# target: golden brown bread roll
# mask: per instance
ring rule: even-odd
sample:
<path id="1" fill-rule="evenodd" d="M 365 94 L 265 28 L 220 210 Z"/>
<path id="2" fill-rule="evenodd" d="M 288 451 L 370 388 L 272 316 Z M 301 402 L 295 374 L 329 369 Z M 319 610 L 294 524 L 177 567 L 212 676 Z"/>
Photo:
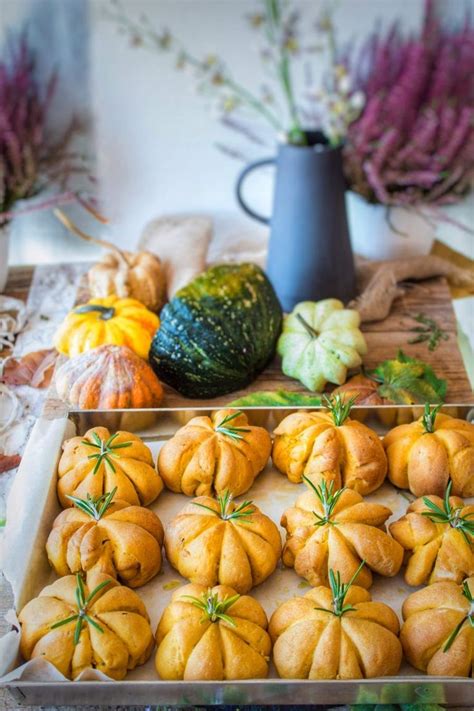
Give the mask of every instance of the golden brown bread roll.
<path id="1" fill-rule="evenodd" d="M 211 587 L 217 584 L 228 586 L 240 593 L 245 593 L 265 580 L 276 568 L 281 552 L 281 538 L 277 526 L 251 502 L 235 503 L 228 493 L 215 499 L 208 497 L 198 497 L 184 507 L 167 528 L 165 543 L 167 557 L 170 563 L 184 577 L 195 583 Z"/>
<path id="2" fill-rule="evenodd" d="M 211 417 L 205 416 L 196 417 L 178 431 L 161 449 L 157 464 L 158 470 L 168 488 L 173 491 L 183 493 L 188 496 L 209 496 L 214 493 L 223 494 L 227 490 L 237 496 L 247 491 L 267 463 L 271 448 L 271 437 L 265 428 L 250 425 L 245 414 L 237 410 L 225 409 L 214 412 Z"/>
<path id="3" fill-rule="evenodd" d="M 383 438 L 383 445 L 386 451 L 388 460 L 388 477 L 395 486 L 409 490 L 418 497 L 432 494 L 442 497 L 450 479 L 452 483 L 452 493 L 456 496 L 467 497 L 474 496 L 474 425 L 463 420 L 454 418 L 437 412 L 437 408 L 431 411 L 428 405 L 423 416 L 415 422 L 395 427 Z"/>
<path id="4" fill-rule="evenodd" d="M 273 660 L 280 677 L 292 679 L 345 679 L 370 678 L 395 675 L 401 666 L 402 650 L 398 637 L 399 627 L 398 618 L 392 609 L 383 603 L 372 601 L 369 592 L 353 584 L 343 599 L 343 604 L 348 610 L 339 614 L 341 608 L 336 606 L 333 592 L 328 587 L 316 587 L 301 597 L 292 598 L 279 606 L 270 619 L 269 631 L 273 644 Z"/>
<path id="5" fill-rule="evenodd" d="M 449 486 L 444 500 L 437 496 L 431 496 L 418 499 L 409 506 L 405 515 L 389 526 L 391 534 L 409 553 L 405 575 L 407 584 L 415 586 L 450 580 L 459 584 L 467 577 L 474 575 L 474 505 L 465 505 L 461 498 L 449 496 Z"/>
<path id="6" fill-rule="evenodd" d="M 382 445 L 376 433 L 360 422 L 346 418 L 341 425 L 336 425 L 332 414 L 328 412 L 297 412 L 286 417 L 274 431 L 275 436 L 272 453 L 273 464 L 294 483 L 301 482 L 304 474 L 315 484 L 319 484 L 322 480 L 334 482 L 335 488 L 346 486 L 364 495 L 369 493 L 380 487 L 386 477 L 387 463 Z"/>
<path id="7" fill-rule="evenodd" d="M 66 678 L 75 679 L 85 668 L 94 668 L 117 680 L 123 679 L 128 671 L 148 660 L 154 645 L 153 636 L 145 606 L 137 594 L 128 588 L 120 585 L 108 576 L 94 573 L 87 576 L 87 582 L 82 583 L 80 576 L 69 575 L 61 578 L 45 588 L 23 608 L 19 615 L 21 630 L 20 651 L 25 660 L 41 658 L 51 662 Z"/>
<path id="8" fill-rule="evenodd" d="M 267 618 L 261 605 L 251 597 L 237 595 L 234 589 L 224 586 L 217 586 L 210 589 L 200 585 L 188 584 L 174 592 L 169 605 L 165 608 L 157 629 L 156 638 L 158 646 L 155 662 L 157 671 L 162 679 L 173 680 L 229 680 L 263 678 L 267 676 L 271 645 L 270 637 L 267 632 Z"/>
<path id="9" fill-rule="evenodd" d="M 83 571 L 96 571 L 108 574 L 113 577 L 119 577 L 123 583 L 133 588 L 143 585 L 160 571 L 162 560 L 161 549 L 164 534 L 160 519 L 151 510 L 137 506 L 131 506 L 126 502 L 113 499 L 113 491 L 97 499 L 76 500 L 76 508 L 63 510 L 56 518 L 46 544 L 48 558 L 56 573 L 60 576 Z"/>
<path id="10" fill-rule="evenodd" d="M 156 499 L 163 489 L 163 481 L 154 469 L 152 453 L 139 437 L 129 432 L 119 431 L 113 435 L 105 427 L 94 427 L 86 432 L 84 436 L 74 437 L 64 442 L 63 451 L 58 468 L 58 498 L 64 509 L 74 504 L 66 497 L 69 495 L 85 499 L 88 494 L 93 497 L 99 497 L 117 487 L 116 498 L 132 505 L 147 505 Z"/>
<path id="11" fill-rule="evenodd" d="M 402 608 L 404 623 L 401 630 L 400 637 L 407 660 L 416 668 L 430 675 L 441 676 L 474 676 L 474 577 L 469 577 L 461 586 L 453 582 L 437 582 L 413 593 L 405 601 Z"/>
<path id="12" fill-rule="evenodd" d="M 372 583 L 371 569 L 381 575 L 390 577 L 397 574 L 403 561 L 403 547 L 384 531 L 384 523 L 392 513 L 390 509 L 380 504 L 365 502 L 360 494 L 350 489 L 334 491 L 332 483 L 328 486 L 323 482 L 320 486 L 304 493 L 296 500 L 295 505 L 284 512 L 280 523 L 288 533 L 282 556 L 284 564 L 295 569 L 296 573 L 305 578 L 313 585 L 328 585 L 329 568 L 340 572 L 343 582 L 348 583 L 363 559 L 366 565 L 359 574 L 358 585 L 368 589 Z"/>

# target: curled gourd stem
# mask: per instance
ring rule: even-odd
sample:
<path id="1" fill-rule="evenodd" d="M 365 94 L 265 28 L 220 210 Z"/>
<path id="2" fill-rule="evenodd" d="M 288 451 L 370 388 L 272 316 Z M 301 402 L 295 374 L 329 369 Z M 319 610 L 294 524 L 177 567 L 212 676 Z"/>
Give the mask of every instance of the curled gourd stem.
<path id="1" fill-rule="evenodd" d="M 130 262 L 126 254 L 113 243 L 103 239 L 91 236 L 79 228 L 63 211 L 57 208 L 52 212 L 57 218 L 68 230 L 68 231 L 86 241 L 110 250 L 114 252 L 122 265 L 128 268 L 131 266 Z"/>

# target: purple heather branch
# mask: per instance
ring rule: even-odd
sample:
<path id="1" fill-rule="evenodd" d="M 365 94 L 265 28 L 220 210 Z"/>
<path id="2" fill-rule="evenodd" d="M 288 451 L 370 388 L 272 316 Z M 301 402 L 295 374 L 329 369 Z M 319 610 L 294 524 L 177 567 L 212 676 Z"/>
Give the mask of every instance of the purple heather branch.
<path id="1" fill-rule="evenodd" d="M 449 204 L 459 199 L 469 188 L 474 175 L 474 28 L 468 16 L 461 28 L 444 27 L 436 13 L 432 0 L 427 0 L 424 25 L 418 37 L 404 37 L 396 24 L 384 36 L 380 33 L 371 36 L 357 55 L 355 66 L 344 55 L 355 86 L 363 91 L 366 97 L 366 104 L 361 116 L 349 126 L 347 143 L 344 152 L 347 177 L 353 188 L 371 201 L 377 201 L 392 205 Z"/>

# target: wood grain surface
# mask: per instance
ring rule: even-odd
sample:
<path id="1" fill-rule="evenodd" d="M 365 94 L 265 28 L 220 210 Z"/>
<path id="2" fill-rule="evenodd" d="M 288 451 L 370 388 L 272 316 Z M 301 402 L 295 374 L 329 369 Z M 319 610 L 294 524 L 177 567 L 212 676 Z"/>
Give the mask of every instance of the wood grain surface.
<path id="1" fill-rule="evenodd" d="M 448 384 L 446 403 L 474 403 L 473 394 L 457 342 L 457 326 L 448 285 L 444 278 L 435 278 L 410 285 L 405 296 L 395 301 L 390 315 L 385 320 L 361 325 L 367 341 L 368 353 L 364 358 L 364 365 L 369 369 L 375 367 L 382 361 L 395 356 L 400 348 L 408 355 L 418 358 L 431 365 L 439 377 L 446 379 Z M 246 389 L 212 400 L 188 399 L 165 385 L 165 403 L 167 407 L 177 408 L 184 407 L 213 406 L 228 403 L 250 392 L 283 389 L 307 394 L 308 392 L 300 383 L 287 377 L 281 371 L 280 360 L 278 356 L 271 365 Z M 429 351 L 426 343 L 414 344 L 407 343 L 416 335 L 409 330 L 418 324 L 412 318 L 420 312 L 435 320 L 448 335 L 448 341 L 442 341 L 433 353 Z"/>
<path id="2" fill-rule="evenodd" d="M 407 354 L 420 359 L 431 365 L 439 377 L 448 380 L 446 403 L 474 403 L 474 397 L 457 342 L 457 325 L 448 283 L 443 276 L 431 279 L 407 284 L 405 295 L 394 302 L 390 315 L 382 321 L 363 324 L 362 329 L 367 340 L 368 352 L 364 359 L 365 367 L 371 369 L 387 358 L 395 357 L 400 348 Z M 194 407 L 223 405 L 251 392 L 282 389 L 308 394 L 307 390 L 298 382 L 287 377 L 281 371 L 279 357 L 247 388 L 215 399 L 189 399 L 165 385 L 165 395 L 164 406 L 172 408 Z M 448 335 L 448 341 L 441 341 L 435 351 L 430 352 L 426 343 L 408 344 L 415 335 L 410 329 L 418 325 L 412 318 L 421 312 L 433 319 Z M 18 298 L 26 298 L 33 273 L 32 266 L 10 269 L 8 292 Z M 84 280 L 78 287 L 78 303 L 86 301 L 88 297 L 86 285 Z"/>

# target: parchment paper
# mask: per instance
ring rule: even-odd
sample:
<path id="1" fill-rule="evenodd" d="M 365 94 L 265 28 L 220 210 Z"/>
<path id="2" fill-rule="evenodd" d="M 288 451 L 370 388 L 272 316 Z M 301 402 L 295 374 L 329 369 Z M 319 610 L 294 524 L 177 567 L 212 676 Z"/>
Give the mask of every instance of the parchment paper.
<path id="1" fill-rule="evenodd" d="M 55 517 L 60 510 L 56 498 L 56 468 L 62 440 L 74 434 L 71 421 L 60 420 L 51 422 L 39 421 L 34 429 L 8 502 L 5 542 L 4 571 L 12 586 L 18 610 L 56 577 L 49 568 L 45 551 L 45 543 Z M 270 462 L 246 495 L 279 525 L 282 514 L 306 488 L 303 484 L 295 485 L 273 468 Z M 20 634 L 15 616 L 12 612 L 9 618 L 18 629 L 0 639 L 0 682 L 23 680 L 65 681 L 64 677 L 48 662 L 36 660 L 22 664 L 18 654 Z M 269 618 L 279 604 L 293 596 L 304 595 L 311 586 L 291 569 L 284 568 L 281 562 L 276 571 L 262 584 L 249 592 L 262 604 Z M 187 582 L 165 560 L 162 572 L 146 585 L 135 590 L 143 600 L 150 616 L 153 632 L 174 590 Z M 407 586 L 401 573 L 394 578 L 385 578 L 375 575 L 371 593 L 373 598 L 389 604 L 400 616 L 401 603 L 415 589 Z M 188 497 L 165 490 L 150 507 L 161 519 L 165 528 L 171 520 L 189 501 Z M 366 498 L 370 501 L 383 503 L 393 510 L 391 520 L 395 520 L 405 513 L 408 503 L 405 495 L 386 482 L 378 491 Z M 153 652 L 150 661 L 127 674 L 127 680 L 157 680 Z M 155 458 L 164 441 L 156 441 L 165 428 L 169 433 L 170 423 L 157 423 L 151 438 L 144 437 Z M 83 672 L 79 679 L 108 680 L 106 676 L 93 669 Z M 399 674 L 405 677 L 420 674 L 405 663 Z M 270 677 L 276 677 L 275 669 L 270 669 Z M 180 426 L 172 421 L 172 431 Z M 281 529 L 282 541 L 285 531 Z"/>

